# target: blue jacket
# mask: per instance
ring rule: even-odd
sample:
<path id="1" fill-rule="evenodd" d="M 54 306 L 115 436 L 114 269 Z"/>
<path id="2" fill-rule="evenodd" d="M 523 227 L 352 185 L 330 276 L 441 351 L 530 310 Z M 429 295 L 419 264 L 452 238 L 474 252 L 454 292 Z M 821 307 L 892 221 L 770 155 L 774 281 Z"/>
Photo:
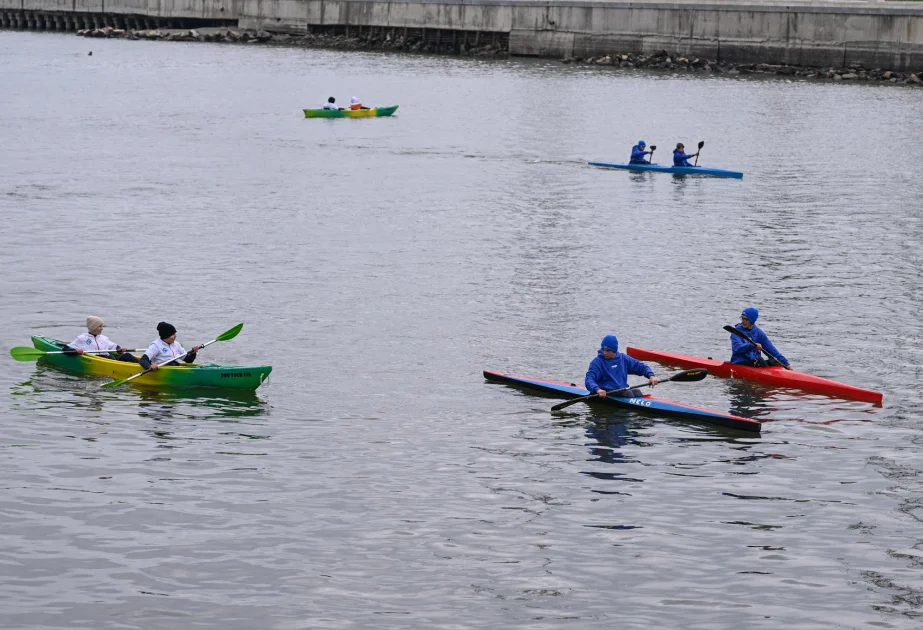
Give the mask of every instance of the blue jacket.
<path id="1" fill-rule="evenodd" d="M 746 363 L 761 357 L 762 353 L 746 340 L 733 334 L 731 336 L 732 354 L 730 362 L 739 364 Z M 750 337 L 754 342 L 762 345 L 765 350 L 778 359 L 786 366 L 790 362 L 778 351 L 766 335 L 759 327 L 754 325 L 751 330 L 746 330 L 740 322 L 735 327 Z M 776 365 L 771 360 L 771 365 Z"/>
<path id="2" fill-rule="evenodd" d="M 630 163 L 643 163 L 648 161 L 645 158 L 646 150 L 639 145 L 636 145 L 632 147 Z"/>
<path id="3" fill-rule="evenodd" d="M 673 155 L 673 162 L 674 166 L 694 166 L 688 162 L 689 159 L 695 157 L 695 154 L 687 154 L 678 150 L 674 150 Z"/>
<path id="4" fill-rule="evenodd" d="M 623 353 L 618 353 L 610 360 L 606 360 L 600 350 L 589 366 L 585 379 L 585 386 L 591 393 L 595 393 L 598 389 L 613 390 L 628 388 L 627 375 L 632 374 L 649 378 L 653 375 L 653 371 L 645 364 Z"/>

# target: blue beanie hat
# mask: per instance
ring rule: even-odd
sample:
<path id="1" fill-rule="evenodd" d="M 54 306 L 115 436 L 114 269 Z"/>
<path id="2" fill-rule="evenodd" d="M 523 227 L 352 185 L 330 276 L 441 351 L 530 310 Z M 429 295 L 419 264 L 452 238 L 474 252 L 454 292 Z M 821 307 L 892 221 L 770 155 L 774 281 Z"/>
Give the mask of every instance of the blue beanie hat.
<path id="1" fill-rule="evenodd" d="M 640 140 L 638 143 L 639 146 L 646 146 L 646 142 L 644 140 Z"/>
<path id="2" fill-rule="evenodd" d="M 746 317 L 751 323 L 755 324 L 758 318 L 759 314 L 758 310 L 753 307 L 746 307 L 741 313 L 741 315 Z"/>
<path id="3" fill-rule="evenodd" d="M 613 352 L 618 352 L 618 341 L 616 335 L 606 335 L 603 339 L 601 343 L 601 349 L 607 349 Z"/>

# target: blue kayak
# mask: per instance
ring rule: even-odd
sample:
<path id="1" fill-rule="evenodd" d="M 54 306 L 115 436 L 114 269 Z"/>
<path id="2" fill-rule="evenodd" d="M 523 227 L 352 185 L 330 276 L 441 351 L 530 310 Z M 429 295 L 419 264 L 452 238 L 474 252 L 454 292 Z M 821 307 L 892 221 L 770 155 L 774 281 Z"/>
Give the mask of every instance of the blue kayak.
<path id="1" fill-rule="evenodd" d="M 683 174 L 706 175 L 718 177 L 743 178 L 743 173 L 729 170 L 707 167 L 690 166 L 690 167 L 660 165 L 656 164 L 641 164 L 619 163 L 595 162 L 589 162 L 588 164 L 601 167 L 638 171 L 649 171 L 678 174 Z"/>
<path id="2" fill-rule="evenodd" d="M 754 420 L 655 398 L 648 395 L 638 397 L 608 397 L 592 401 L 664 417 L 671 417 L 699 421 L 749 432 L 760 433 L 761 423 Z M 589 391 L 572 383 L 571 384 L 484 370 L 483 375 L 489 381 L 500 382 L 556 396 L 562 398 L 570 399 L 588 395 Z"/>

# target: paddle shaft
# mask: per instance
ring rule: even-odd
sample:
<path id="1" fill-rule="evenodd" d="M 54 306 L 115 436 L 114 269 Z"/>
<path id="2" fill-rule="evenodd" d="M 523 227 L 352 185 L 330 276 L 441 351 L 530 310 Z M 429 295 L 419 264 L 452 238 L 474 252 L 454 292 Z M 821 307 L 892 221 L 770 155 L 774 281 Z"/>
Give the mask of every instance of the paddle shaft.
<path id="1" fill-rule="evenodd" d="M 656 149 L 656 145 L 652 145 L 651 147 L 649 159 L 649 163 L 653 165 L 653 154 Z"/>
<path id="2" fill-rule="evenodd" d="M 694 166 L 697 166 L 698 155 L 705 143 L 704 139 L 703 141 L 698 142 L 698 150 L 696 156 L 695 163 L 694 161 Z"/>
<path id="3" fill-rule="evenodd" d="M 751 337 L 739 329 L 729 325 L 725 325 L 724 329 L 746 340 L 755 347 L 759 345 L 759 349 L 771 359 L 780 366 L 785 367 L 785 365 L 776 357 L 763 348 L 762 346 L 753 341 Z"/>
<path id="4" fill-rule="evenodd" d="M 693 381 L 702 380 L 708 373 L 706 369 L 702 368 L 697 368 L 680 372 L 664 379 L 658 379 L 658 383 L 664 383 L 672 381 Z M 593 393 L 588 395 L 576 398 L 554 405 L 551 410 L 556 411 L 577 403 L 600 397 L 598 393 Z M 650 382 L 643 384 L 615 390 L 606 391 L 607 396 L 615 395 L 641 387 L 651 386 Z"/>
<path id="5" fill-rule="evenodd" d="M 78 353 L 74 350 L 47 351 L 36 348 L 20 346 L 22 347 L 13 347 L 10 351 L 11 356 L 18 361 L 29 361 L 41 359 L 43 356 L 51 354 L 58 354 L 77 355 Z M 106 354 L 119 352 L 116 350 L 84 350 L 84 354 Z M 145 349 L 123 349 L 122 352 L 143 352 Z"/>

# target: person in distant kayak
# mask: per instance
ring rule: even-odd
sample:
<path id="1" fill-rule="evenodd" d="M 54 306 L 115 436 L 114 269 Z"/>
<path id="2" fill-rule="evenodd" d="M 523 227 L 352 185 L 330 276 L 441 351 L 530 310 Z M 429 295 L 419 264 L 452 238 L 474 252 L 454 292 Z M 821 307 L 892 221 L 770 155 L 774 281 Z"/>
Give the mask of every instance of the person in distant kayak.
<path id="1" fill-rule="evenodd" d="M 588 391 L 604 398 L 608 390 L 628 389 L 627 374 L 633 374 L 648 378 L 651 386 L 657 385 L 658 380 L 647 365 L 623 353 L 618 353 L 618 341 L 615 335 L 608 335 L 603 338 L 597 357 L 590 363 L 585 379 L 585 386 Z M 627 390 L 620 396 L 629 397 L 640 395 Z"/>
<path id="2" fill-rule="evenodd" d="M 140 362 L 145 369 L 159 370 L 159 363 L 170 360 L 164 365 L 175 366 L 180 364 L 172 359 L 182 356 L 186 351 L 176 340 L 177 329 L 171 324 L 161 321 L 157 326 L 159 338 L 153 342 L 141 357 Z M 193 346 L 183 359 L 185 363 L 193 363 L 200 346 Z"/>
<path id="3" fill-rule="evenodd" d="M 646 143 L 644 140 L 640 140 L 637 145 L 632 147 L 630 162 L 632 164 L 649 164 L 650 160 L 645 160 L 645 156 L 652 153 L 652 151 L 646 151 Z"/>
<path id="4" fill-rule="evenodd" d="M 745 333 L 756 344 L 755 346 L 742 337 L 732 334 L 731 339 L 732 352 L 731 363 L 760 367 L 767 367 L 769 364 L 760 353 L 764 349 L 779 360 L 787 370 L 793 369 L 788 360 L 777 350 L 768 337 L 756 324 L 759 314 L 758 310 L 753 307 L 747 307 L 741 312 L 740 321 L 735 327 Z"/>
<path id="5" fill-rule="evenodd" d="M 93 352 L 96 357 L 111 358 L 121 361 L 138 363 L 138 359 L 131 354 L 124 348 L 113 342 L 101 333 L 104 327 L 103 320 L 96 316 L 87 316 L 86 325 L 88 331 L 79 335 L 69 344 L 62 346 L 65 355 L 83 355 L 87 350 L 94 351 L 109 351 L 108 355 Z"/>
<path id="6" fill-rule="evenodd" d="M 697 157 L 700 154 L 685 154 L 684 143 L 678 143 L 673 153 L 673 158 L 674 166 L 690 167 L 695 165 L 688 163 L 688 159 Z"/>
<path id="7" fill-rule="evenodd" d="M 333 110 L 338 111 L 344 109 L 339 107 L 335 103 L 335 97 L 329 97 L 327 102 L 322 109 L 327 110 Z"/>
<path id="8" fill-rule="evenodd" d="M 351 98 L 351 102 L 350 109 L 352 110 L 371 109 L 363 106 L 358 98 L 354 96 Z"/>

